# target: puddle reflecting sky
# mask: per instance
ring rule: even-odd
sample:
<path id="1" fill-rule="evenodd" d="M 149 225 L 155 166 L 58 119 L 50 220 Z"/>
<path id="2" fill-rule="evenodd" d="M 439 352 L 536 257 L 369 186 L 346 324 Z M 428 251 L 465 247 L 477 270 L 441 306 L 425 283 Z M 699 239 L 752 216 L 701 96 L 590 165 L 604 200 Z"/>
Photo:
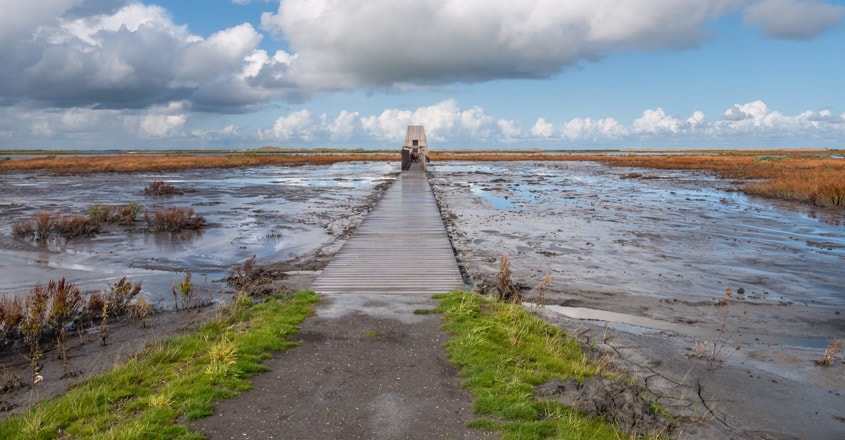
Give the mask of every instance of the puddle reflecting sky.
<path id="1" fill-rule="evenodd" d="M 747 196 L 734 190 L 730 183 L 707 173 L 605 167 L 594 163 L 575 162 L 543 163 L 528 162 L 487 164 L 466 162 L 432 165 L 435 186 L 448 188 L 444 194 L 451 210 L 458 215 L 457 226 L 468 235 L 467 256 L 512 253 L 512 265 L 536 271 L 552 271 L 554 280 L 570 291 L 625 292 L 669 298 L 715 298 L 727 287 L 744 287 L 752 297 L 804 304 L 845 305 L 845 213 Z M 631 179 L 632 170 L 642 175 Z"/>

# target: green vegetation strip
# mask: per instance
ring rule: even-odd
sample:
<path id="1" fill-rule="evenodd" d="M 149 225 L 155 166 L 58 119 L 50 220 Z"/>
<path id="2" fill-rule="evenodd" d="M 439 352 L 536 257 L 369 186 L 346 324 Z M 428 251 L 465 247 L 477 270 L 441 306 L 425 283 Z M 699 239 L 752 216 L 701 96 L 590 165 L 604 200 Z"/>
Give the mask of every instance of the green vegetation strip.
<path id="1" fill-rule="evenodd" d="M 488 301 L 471 292 L 455 292 L 435 297 L 442 300 L 437 311 L 443 314 L 446 322 L 443 328 L 454 336 L 445 346 L 452 362 L 461 368 L 460 375 L 467 379 L 461 384 L 475 396 L 473 411 L 483 417 L 471 422 L 471 426 L 502 433 L 504 439 L 615 439 L 627 437 L 602 419 L 588 416 L 558 403 L 534 400 L 533 388 L 554 378 L 562 380 L 573 378 L 581 380 L 599 373 L 599 368 L 591 362 L 576 342 L 557 328 L 529 314 L 520 305 Z"/>
<path id="2" fill-rule="evenodd" d="M 249 297 L 240 297 L 231 306 L 227 315 L 205 324 L 194 333 L 153 344 L 113 370 L 88 380 L 59 398 L 39 403 L 24 413 L 0 421 L 0 439 L 72 439 L 81 438 L 104 439 L 166 438 L 171 439 L 200 439 L 204 437 L 187 429 L 184 422 L 213 414 L 214 401 L 236 395 L 252 388 L 250 377 L 265 370 L 260 361 L 269 357 L 270 351 L 280 351 L 298 345 L 289 341 L 290 337 L 298 332 L 299 324 L 312 313 L 312 304 L 319 300 L 312 292 L 301 292 L 291 296 L 271 296 L 262 303 L 254 305 Z"/>

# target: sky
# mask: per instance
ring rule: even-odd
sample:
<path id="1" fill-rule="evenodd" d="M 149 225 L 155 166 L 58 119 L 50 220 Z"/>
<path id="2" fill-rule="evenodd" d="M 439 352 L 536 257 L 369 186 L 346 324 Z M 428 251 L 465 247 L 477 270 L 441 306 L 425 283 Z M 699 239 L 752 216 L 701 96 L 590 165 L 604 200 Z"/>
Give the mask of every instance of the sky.
<path id="1" fill-rule="evenodd" d="M 270 146 L 285 148 L 400 148 L 408 125 L 424 125 L 431 149 L 527 148 L 554 149 L 845 148 L 845 1 L 797 0 L 183 0 L 0 0 L 0 149 L 246 149 Z"/>

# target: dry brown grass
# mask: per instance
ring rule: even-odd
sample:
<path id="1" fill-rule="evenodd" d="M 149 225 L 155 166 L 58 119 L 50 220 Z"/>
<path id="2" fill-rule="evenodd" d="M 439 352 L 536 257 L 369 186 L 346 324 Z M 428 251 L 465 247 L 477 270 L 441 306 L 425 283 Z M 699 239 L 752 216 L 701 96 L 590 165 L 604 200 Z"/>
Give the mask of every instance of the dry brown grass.
<path id="1" fill-rule="evenodd" d="M 646 168 L 713 171 L 724 178 L 738 180 L 743 183 L 742 190 L 750 194 L 828 207 L 845 208 L 845 159 L 831 158 L 831 151 L 813 150 L 734 150 L 736 151 L 686 152 L 617 155 L 603 154 L 589 154 L 509 153 L 485 152 L 477 154 L 433 153 L 432 160 L 515 161 L 594 161 L 612 166 Z"/>
<path id="2" fill-rule="evenodd" d="M 49 170 L 60 173 L 79 174 L 102 172 L 117 172 L 124 173 L 133 172 L 168 171 L 203 168 L 232 168 L 267 165 L 325 165 L 339 162 L 362 161 L 400 161 L 399 152 L 395 154 L 371 153 L 301 154 L 281 154 L 277 155 L 261 154 L 197 155 L 131 155 L 47 157 L 4 161 L 0 162 L 0 171 Z"/>

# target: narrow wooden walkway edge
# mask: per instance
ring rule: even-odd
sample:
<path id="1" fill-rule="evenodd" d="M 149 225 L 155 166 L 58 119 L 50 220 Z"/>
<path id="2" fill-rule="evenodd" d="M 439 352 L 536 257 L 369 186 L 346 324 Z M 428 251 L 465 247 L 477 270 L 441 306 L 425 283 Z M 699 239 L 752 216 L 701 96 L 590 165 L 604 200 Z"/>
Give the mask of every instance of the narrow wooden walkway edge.
<path id="1" fill-rule="evenodd" d="M 415 166 L 410 170 L 403 172 L 385 193 L 370 213 L 313 283 L 311 289 L 320 294 L 350 293 L 355 294 L 409 294 L 428 295 L 466 288 L 439 210 L 423 167 Z"/>

